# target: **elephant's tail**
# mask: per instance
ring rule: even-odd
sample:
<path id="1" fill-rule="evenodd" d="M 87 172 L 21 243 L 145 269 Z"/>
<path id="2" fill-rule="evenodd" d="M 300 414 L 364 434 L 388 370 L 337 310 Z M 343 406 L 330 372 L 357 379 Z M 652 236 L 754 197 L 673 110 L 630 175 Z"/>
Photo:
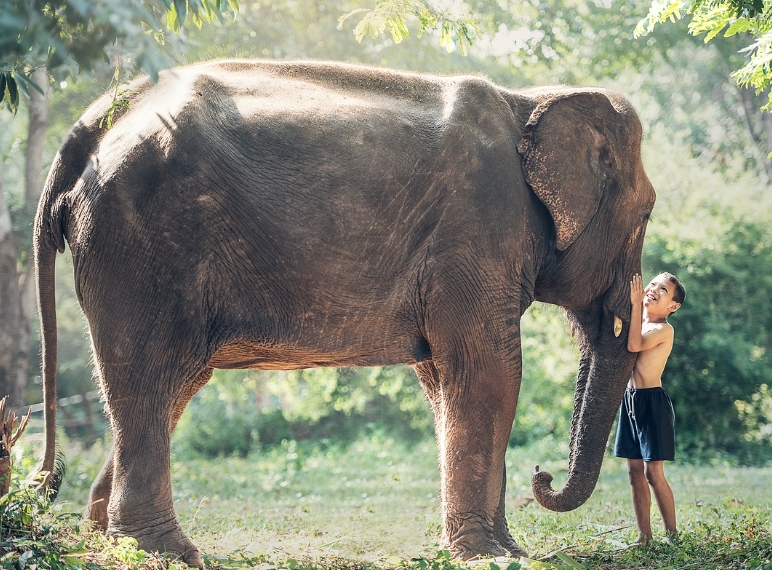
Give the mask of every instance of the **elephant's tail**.
<path id="1" fill-rule="evenodd" d="M 103 119 L 113 103 L 113 97 L 106 95 L 92 105 L 69 133 L 53 162 L 39 201 L 34 226 L 33 245 L 41 335 L 45 438 L 43 463 L 35 477 L 38 482 L 42 482 L 51 492 L 63 475 L 63 462 L 57 460 L 56 441 L 56 408 L 57 324 L 55 298 L 55 263 L 57 251 L 61 253 L 65 252 L 65 239 L 71 215 L 69 198 L 79 183 L 83 183 L 84 173 L 96 164 L 94 154 L 107 129 L 103 127 Z"/>
<path id="2" fill-rule="evenodd" d="M 34 483 L 53 489 L 62 478 L 57 467 L 56 436 L 56 414 L 57 322 L 55 298 L 55 263 L 57 252 L 64 252 L 64 239 L 67 216 L 64 196 L 66 191 L 70 189 L 79 177 L 72 172 L 73 165 L 64 159 L 61 150 L 54 161 L 39 202 L 34 225 L 33 247 L 42 351 L 42 376 L 44 409 L 45 443 L 43 461 L 38 471 L 33 477 Z"/>

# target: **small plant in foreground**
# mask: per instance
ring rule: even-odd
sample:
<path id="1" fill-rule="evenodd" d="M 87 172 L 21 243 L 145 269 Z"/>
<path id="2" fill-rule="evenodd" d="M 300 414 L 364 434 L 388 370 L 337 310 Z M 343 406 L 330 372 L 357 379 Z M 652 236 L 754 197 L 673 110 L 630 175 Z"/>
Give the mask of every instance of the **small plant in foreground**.
<path id="1" fill-rule="evenodd" d="M 0 399 L 0 496 L 7 494 L 9 490 L 12 476 L 12 467 L 13 465 L 11 453 L 13 447 L 27 427 L 30 416 L 29 412 L 19 422 L 16 414 L 12 411 L 7 411 L 7 396 Z"/>
<path id="2" fill-rule="evenodd" d="M 126 537 L 113 540 L 93 530 L 91 523 L 85 523 L 79 514 L 62 512 L 60 505 L 53 505 L 44 493 L 39 493 L 35 488 L 17 486 L 0 499 L 0 568 L 11 570 L 73 570 L 111 568 L 123 570 L 177 570 L 175 564 L 138 549 L 135 539 Z"/>

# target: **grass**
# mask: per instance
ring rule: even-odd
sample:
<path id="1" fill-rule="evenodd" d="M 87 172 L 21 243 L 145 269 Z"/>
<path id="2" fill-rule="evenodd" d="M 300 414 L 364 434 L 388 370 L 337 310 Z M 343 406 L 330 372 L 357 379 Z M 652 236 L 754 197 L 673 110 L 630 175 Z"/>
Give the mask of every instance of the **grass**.
<path id="1" fill-rule="evenodd" d="M 439 552 L 440 510 L 438 496 L 439 482 L 433 441 L 410 447 L 377 435 L 344 447 L 331 444 L 288 444 L 245 458 L 234 457 L 206 459 L 175 456 L 172 463 L 175 507 L 183 527 L 204 554 L 209 569 L 257 568 L 261 570 L 309 568 L 331 570 L 378 568 L 421 570 L 444 570 L 459 566 Z M 665 541 L 656 507 L 651 518 L 656 540 L 646 547 L 629 547 L 637 536 L 623 461 L 607 457 L 595 493 L 584 506 L 570 513 L 550 513 L 531 500 L 529 476 L 535 462 L 554 473 L 558 487 L 565 478 L 566 447 L 548 441 L 527 449 L 510 450 L 507 457 L 508 479 L 507 514 L 514 537 L 530 554 L 530 560 L 520 560 L 525 568 L 721 568 L 772 569 L 772 495 L 772 468 L 738 468 L 722 464 L 699 466 L 668 464 L 666 471 L 676 498 L 680 536 L 673 545 Z M 70 466 L 56 507 L 63 512 L 83 510 L 91 481 L 98 470 L 105 450 L 99 446 L 89 451 L 67 450 Z"/>

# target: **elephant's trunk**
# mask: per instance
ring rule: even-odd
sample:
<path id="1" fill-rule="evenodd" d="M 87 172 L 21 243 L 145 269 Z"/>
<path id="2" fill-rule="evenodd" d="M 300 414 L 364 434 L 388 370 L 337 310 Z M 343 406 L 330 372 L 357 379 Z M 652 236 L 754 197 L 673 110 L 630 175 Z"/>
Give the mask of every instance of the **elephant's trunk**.
<path id="1" fill-rule="evenodd" d="M 616 338 L 614 331 L 614 315 L 607 313 L 606 317 L 594 320 L 596 324 L 588 328 L 578 321 L 576 328 L 581 334 L 581 358 L 572 420 L 568 479 L 563 489 L 556 492 L 551 485 L 553 477 L 549 472 L 541 471 L 536 466 L 532 478 L 532 490 L 537 501 L 544 507 L 554 511 L 564 512 L 578 508 L 590 497 L 597 483 L 609 434 L 636 357 L 626 350 L 627 329 Z"/>

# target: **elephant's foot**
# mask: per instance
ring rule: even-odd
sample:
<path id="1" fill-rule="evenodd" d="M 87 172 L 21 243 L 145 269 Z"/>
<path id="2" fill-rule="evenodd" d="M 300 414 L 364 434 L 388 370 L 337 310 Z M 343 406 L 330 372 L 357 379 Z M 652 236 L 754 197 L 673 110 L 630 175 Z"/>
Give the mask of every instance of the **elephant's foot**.
<path id="1" fill-rule="evenodd" d="M 468 561 L 485 558 L 498 557 L 506 557 L 509 553 L 493 537 L 492 533 L 478 526 L 465 525 L 455 532 L 446 534 L 444 541 L 452 556 L 461 560 Z"/>
<path id="2" fill-rule="evenodd" d="M 97 499 L 91 501 L 87 507 L 85 517 L 88 520 L 92 521 L 94 524 L 94 528 L 98 530 L 104 531 L 108 528 L 109 520 L 107 509 L 108 501 L 104 499 Z"/>
<path id="3" fill-rule="evenodd" d="M 175 528 L 160 534 L 150 534 L 139 532 L 127 532 L 110 527 L 106 534 L 111 537 L 130 536 L 137 540 L 139 548 L 150 553 L 164 553 L 187 564 L 191 567 L 204 568 L 203 560 L 197 548 L 187 537 L 177 524 Z"/>
<path id="4" fill-rule="evenodd" d="M 518 559 L 522 557 L 529 558 L 528 553 L 522 548 L 518 544 L 515 540 L 510 537 L 508 540 L 500 539 L 497 536 L 497 541 L 507 553 L 507 557 Z"/>
<path id="5" fill-rule="evenodd" d="M 528 553 L 518 545 L 511 535 L 505 521 L 501 524 L 496 524 L 493 535 L 495 540 L 503 549 L 507 551 L 510 558 L 518 558 L 523 557 L 528 558 Z"/>
<path id="6" fill-rule="evenodd" d="M 111 451 L 109 456 L 92 485 L 90 490 L 89 503 L 86 509 L 86 518 L 94 523 L 95 528 L 102 531 L 107 531 L 109 523 L 108 507 L 112 490 L 113 470 L 113 451 Z"/>

